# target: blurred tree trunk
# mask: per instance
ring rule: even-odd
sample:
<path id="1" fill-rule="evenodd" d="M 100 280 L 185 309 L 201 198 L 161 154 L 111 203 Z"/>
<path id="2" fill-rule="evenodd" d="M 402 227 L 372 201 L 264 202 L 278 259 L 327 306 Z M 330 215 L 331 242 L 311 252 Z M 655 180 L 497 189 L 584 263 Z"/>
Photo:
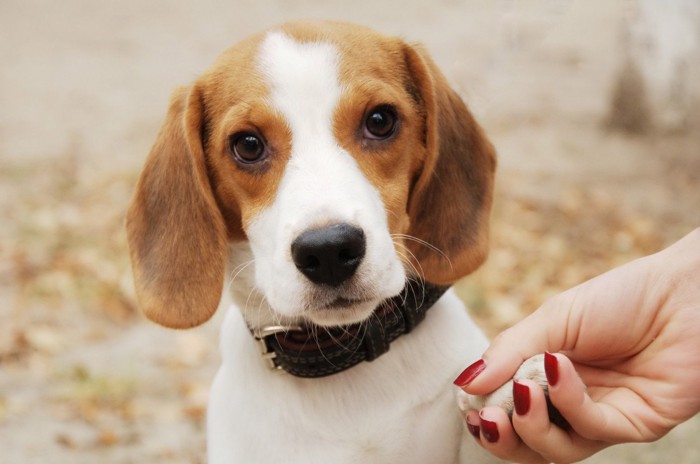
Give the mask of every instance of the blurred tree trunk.
<path id="1" fill-rule="evenodd" d="M 621 31 L 622 56 L 611 96 L 608 123 L 610 127 L 630 133 L 645 133 L 653 130 L 662 133 L 687 131 L 697 119 L 697 103 L 700 99 L 700 0 L 639 0 L 631 3 Z"/>

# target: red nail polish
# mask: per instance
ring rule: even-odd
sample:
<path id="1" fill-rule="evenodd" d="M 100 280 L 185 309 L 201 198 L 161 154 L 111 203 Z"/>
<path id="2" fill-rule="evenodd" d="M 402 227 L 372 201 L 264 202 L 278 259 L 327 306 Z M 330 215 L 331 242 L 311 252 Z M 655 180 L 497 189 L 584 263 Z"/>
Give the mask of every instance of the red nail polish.
<path id="1" fill-rule="evenodd" d="M 529 387 L 514 380 L 513 385 L 513 395 L 514 405 L 516 413 L 520 416 L 525 415 L 529 411 L 530 405 L 530 392 Z"/>
<path id="2" fill-rule="evenodd" d="M 466 422 L 467 428 L 470 434 L 476 438 L 477 439 L 481 438 L 480 437 L 480 429 L 478 425 L 476 425 L 470 424 L 467 420 Z"/>
<path id="3" fill-rule="evenodd" d="M 486 365 L 483 359 L 481 359 L 476 362 L 472 364 L 468 367 L 455 379 L 453 383 L 457 386 L 462 388 L 466 387 L 485 369 Z"/>
<path id="4" fill-rule="evenodd" d="M 495 422 L 485 419 L 480 415 L 481 421 L 480 426 L 481 432 L 484 437 L 488 442 L 492 443 L 496 443 L 499 438 L 499 434 L 497 426 Z"/>
<path id="5" fill-rule="evenodd" d="M 545 372 L 547 379 L 549 385 L 553 387 L 558 383 L 559 378 L 558 361 L 556 357 L 552 354 L 548 352 L 545 352 L 544 357 L 544 364 Z"/>

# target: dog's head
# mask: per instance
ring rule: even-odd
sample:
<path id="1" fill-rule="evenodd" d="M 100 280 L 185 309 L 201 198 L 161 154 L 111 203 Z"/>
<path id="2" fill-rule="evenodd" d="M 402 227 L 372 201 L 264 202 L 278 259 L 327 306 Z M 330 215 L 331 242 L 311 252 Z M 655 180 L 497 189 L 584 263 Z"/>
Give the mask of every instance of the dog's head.
<path id="1" fill-rule="evenodd" d="M 184 328 L 201 324 L 213 315 L 221 297 L 229 243 L 247 240 L 253 253 L 256 285 L 280 320 L 301 320 L 321 325 L 339 325 L 366 320 L 381 301 L 399 294 L 408 274 L 436 284 L 448 284 L 476 269 L 486 257 L 488 228 L 495 163 L 493 148 L 459 97 L 422 49 L 358 26 L 325 22 L 288 24 L 244 41 L 225 52 L 216 63 L 190 86 L 175 91 L 164 124 L 148 158 L 127 215 L 127 231 L 139 302 L 147 317 L 169 327 Z"/>

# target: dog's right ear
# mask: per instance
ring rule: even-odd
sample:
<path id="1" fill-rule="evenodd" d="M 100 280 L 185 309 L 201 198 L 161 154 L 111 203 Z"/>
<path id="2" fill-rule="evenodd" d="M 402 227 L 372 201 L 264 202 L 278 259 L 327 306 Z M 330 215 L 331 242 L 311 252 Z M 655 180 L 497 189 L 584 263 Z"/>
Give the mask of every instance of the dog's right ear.
<path id="1" fill-rule="evenodd" d="M 220 301 L 226 262 L 227 235 L 224 220 L 214 198 L 208 177 L 202 142 L 204 112 L 201 94 L 196 86 L 177 89 L 172 96 L 168 113 L 155 143 L 148 157 L 126 216 L 126 228 L 138 302 L 146 316 L 157 323 L 173 328 L 189 328 L 203 323 L 213 315 Z"/>

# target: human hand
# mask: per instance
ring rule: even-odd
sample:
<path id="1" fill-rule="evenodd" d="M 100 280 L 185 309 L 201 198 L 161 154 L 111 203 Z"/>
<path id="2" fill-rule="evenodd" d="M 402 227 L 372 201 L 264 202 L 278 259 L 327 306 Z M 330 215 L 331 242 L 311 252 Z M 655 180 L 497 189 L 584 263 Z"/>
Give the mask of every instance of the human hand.
<path id="1" fill-rule="evenodd" d="M 511 424 L 505 411 L 495 407 L 466 412 L 467 423 L 480 428 L 479 440 L 482 446 L 500 458 L 528 463 L 551 462 L 575 462 L 615 443 L 653 441 L 663 436 L 675 426 L 696 414 L 700 409 L 700 228 L 665 250 L 615 269 L 552 298 L 530 316 L 497 336 L 483 356 L 485 368 L 467 385 L 460 385 L 469 394 L 479 395 L 488 393 L 509 380 L 522 362 L 536 353 L 548 352 L 545 363 L 551 401 L 571 425 L 565 430 L 551 424 L 548 418 L 543 390 L 533 382 L 525 380 L 514 383 L 515 410 Z"/>

